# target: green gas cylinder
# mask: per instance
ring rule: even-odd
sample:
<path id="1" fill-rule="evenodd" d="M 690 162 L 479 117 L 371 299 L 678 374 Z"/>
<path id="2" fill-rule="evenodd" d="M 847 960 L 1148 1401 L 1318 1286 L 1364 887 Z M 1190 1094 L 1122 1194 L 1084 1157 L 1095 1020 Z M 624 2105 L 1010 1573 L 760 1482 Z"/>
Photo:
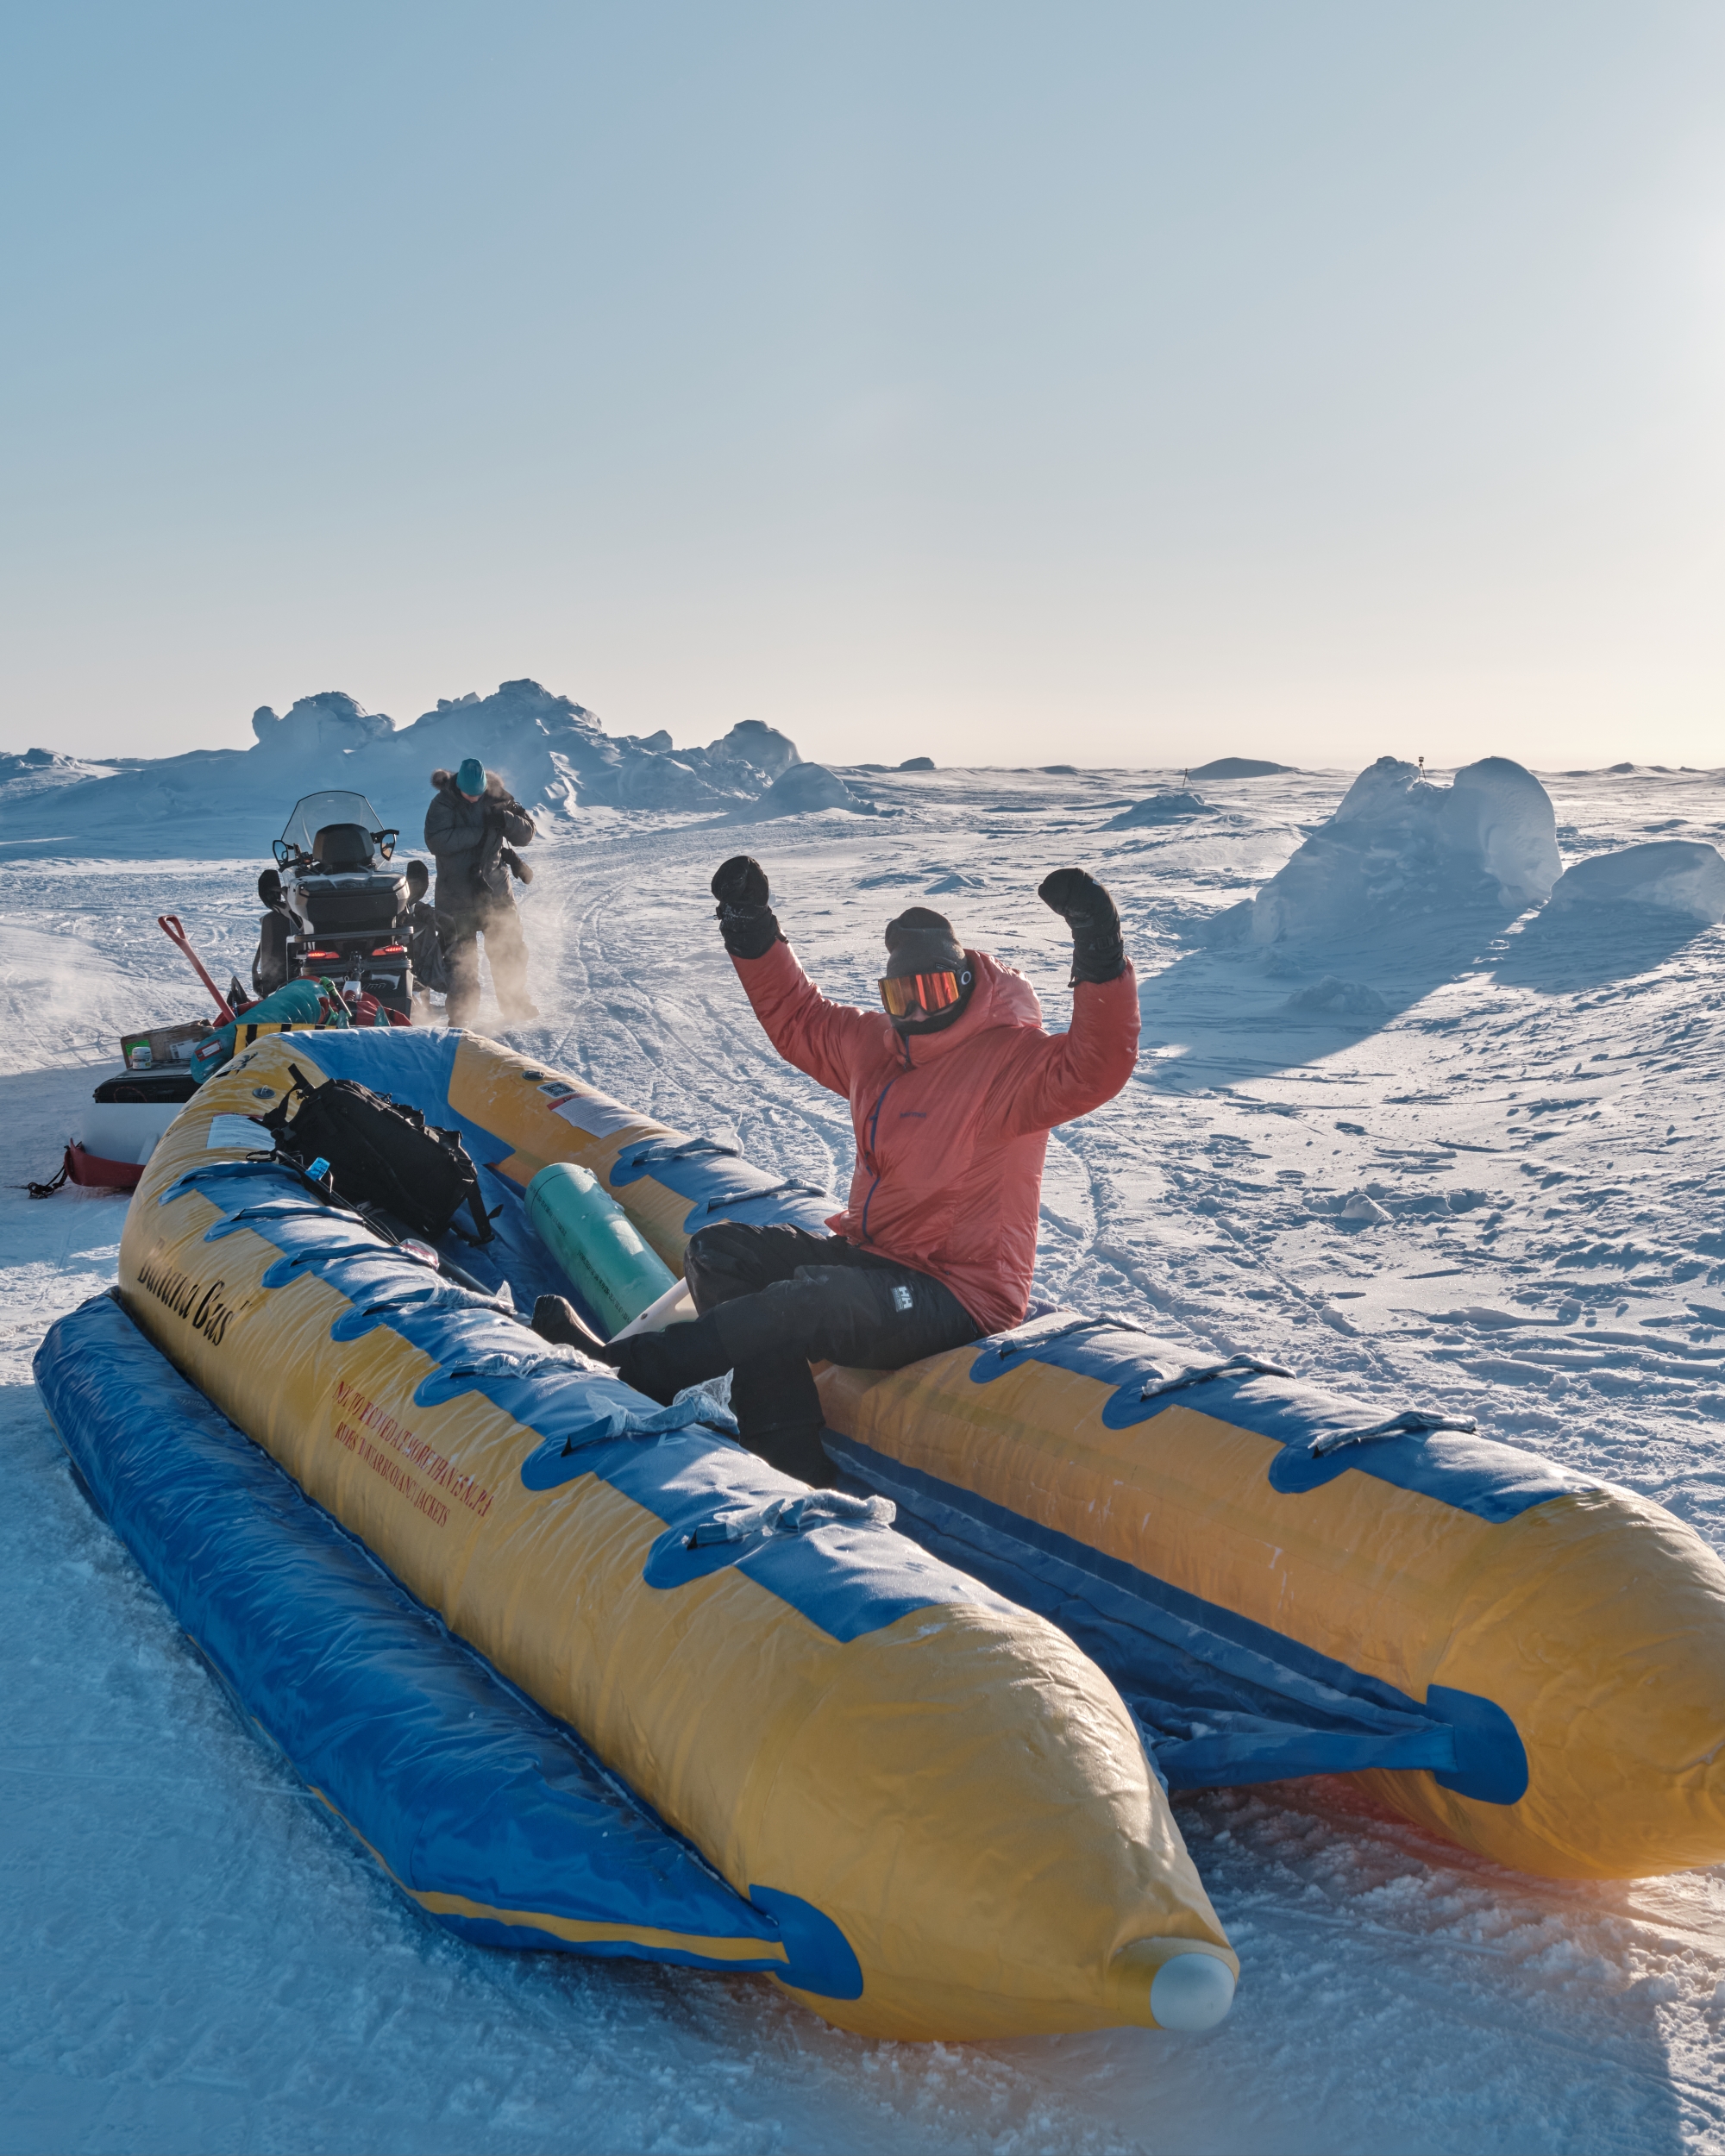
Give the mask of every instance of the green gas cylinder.
<path id="1" fill-rule="evenodd" d="M 677 1285 L 674 1276 L 589 1169 L 560 1162 L 543 1168 L 527 1187 L 526 1208 L 531 1223 L 610 1338 Z"/>

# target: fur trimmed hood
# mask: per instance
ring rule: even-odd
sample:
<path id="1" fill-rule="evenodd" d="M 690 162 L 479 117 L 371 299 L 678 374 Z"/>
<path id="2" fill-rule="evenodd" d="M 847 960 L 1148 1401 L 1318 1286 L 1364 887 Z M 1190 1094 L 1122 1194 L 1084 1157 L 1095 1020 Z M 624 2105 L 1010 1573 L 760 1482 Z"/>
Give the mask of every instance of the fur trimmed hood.
<path id="1" fill-rule="evenodd" d="M 497 898 L 507 893 L 508 873 L 498 865 L 499 842 L 517 848 L 529 843 L 536 832 L 533 817 L 509 793 L 498 775 L 487 770 L 485 795 L 470 799 L 458 790 L 456 773 L 441 768 L 430 774 L 434 792 L 426 812 L 423 843 L 438 860 L 440 904 L 448 895 L 443 880 L 454 871 L 458 887 L 477 878 Z"/>
<path id="2" fill-rule="evenodd" d="M 446 768 L 439 768 L 430 774 L 430 782 L 436 790 L 454 795 L 457 791 L 455 773 Z M 485 797 L 503 800 L 510 800 L 513 799 L 498 774 L 486 768 Z"/>

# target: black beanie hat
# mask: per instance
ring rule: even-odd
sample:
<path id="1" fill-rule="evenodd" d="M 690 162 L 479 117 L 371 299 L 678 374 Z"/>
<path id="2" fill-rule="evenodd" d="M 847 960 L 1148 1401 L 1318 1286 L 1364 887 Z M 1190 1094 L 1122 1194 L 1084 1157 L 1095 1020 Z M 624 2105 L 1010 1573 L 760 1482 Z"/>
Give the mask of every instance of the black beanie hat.
<path id="1" fill-rule="evenodd" d="M 927 907 L 913 906 L 888 923 L 884 934 L 888 957 L 885 977 L 888 979 L 948 968 L 963 971 L 966 956 L 947 918 Z"/>

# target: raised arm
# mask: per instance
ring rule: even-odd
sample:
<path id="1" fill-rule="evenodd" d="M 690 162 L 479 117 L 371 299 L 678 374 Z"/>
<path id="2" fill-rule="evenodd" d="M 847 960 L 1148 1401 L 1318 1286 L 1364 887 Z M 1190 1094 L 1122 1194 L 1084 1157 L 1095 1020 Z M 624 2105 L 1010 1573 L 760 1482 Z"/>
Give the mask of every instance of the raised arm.
<path id="1" fill-rule="evenodd" d="M 764 870 L 750 856 L 736 856 L 724 863 L 711 881 L 722 934 L 741 981 L 768 1036 L 781 1056 L 830 1091 L 848 1097 L 851 1067 L 884 1021 L 825 998 L 806 976 L 785 939 L 769 902 L 769 887 Z"/>
<path id="2" fill-rule="evenodd" d="M 1038 895 L 1066 921 L 1073 934 L 1073 1017 L 1068 1033 L 1041 1037 L 1027 1045 L 1025 1061 L 1014 1066 L 1010 1092 L 1000 1094 L 1001 1125 L 1007 1135 L 1020 1135 L 1070 1121 L 1101 1105 L 1122 1090 L 1136 1063 L 1140 1016 L 1134 974 L 1126 959 L 1118 910 L 1107 889 L 1082 869 L 1057 870 L 1040 885 Z"/>

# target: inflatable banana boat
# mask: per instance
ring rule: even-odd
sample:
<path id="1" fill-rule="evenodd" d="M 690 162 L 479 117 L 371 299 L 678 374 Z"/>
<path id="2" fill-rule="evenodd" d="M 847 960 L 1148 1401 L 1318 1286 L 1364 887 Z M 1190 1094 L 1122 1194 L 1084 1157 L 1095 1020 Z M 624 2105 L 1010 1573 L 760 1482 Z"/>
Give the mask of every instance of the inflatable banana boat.
<path id="1" fill-rule="evenodd" d="M 486 1940 L 760 1971 L 838 2026 L 877 2036 L 969 2038 L 1127 2024 L 1201 2028 L 1226 2013 L 1238 1970 L 1120 1694 L 1064 1631 L 893 1531 L 888 1503 L 793 1483 L 725 1437 L 698 1396 L 665 1410 L 520 1325 L 510 1302 L 563 1282 L 531 1231 L 522 1194 L 538 1172 L 591 1146 L 594 1095 L 476 1036 L 399 1031 L 262 1037 L 210 1079 L 156 1146 L 127 1213 L 117 1290 L 55 1327 L 37 1358 L 38 1382 L 82 1478 L 245 1710 L 419 1904 L 451 1927 Z M 349 1076 L 459 1128 L 499 1211 L 495 1242 L 461 1254 L 478 1285 L 463 1285 L 328 1205 L 270 1150 L 260 1120 L 290 1093 L 292 1063 L 311 1087 Z M 700 1203 L 702 1216 L 759 1206 L 772 1179 L 732 1164 Z"/>
<path id="2" fill-rule="evenodd" d="M 1057 1623 L 1113 1677 L 1176 1789 L 1347 1771 L 1405 1815 L 1471 1850 L 1524 1870 L 1561 1877 L 1640 1877 L 1725 1860 L 1725 1565 L 1697 1533 L 1656 1503 L 1402 1402 L 1345 1400 L 1249 1356 L 1192 1368 L 1189 1351 L 1121 1324 L 1056 1309 L 1015 1330 L 892 1374 L 829 1368 L 819 1377 L 834 1460 L 897 1506 L 900 1523 L 927 1547 Z M 835 1201 L 771 1177 L 723 1148 L 681 1135 L 579 1087 L 552 1112 L 579 1139 L 568 1156 L 591 1170 L 674 1270 L 687 1236 L 712 1219 L 787 1219 L 815 1227 Z M 522 1131 L 507 1173 L 531 1174 L 546 1125 Z"/>

